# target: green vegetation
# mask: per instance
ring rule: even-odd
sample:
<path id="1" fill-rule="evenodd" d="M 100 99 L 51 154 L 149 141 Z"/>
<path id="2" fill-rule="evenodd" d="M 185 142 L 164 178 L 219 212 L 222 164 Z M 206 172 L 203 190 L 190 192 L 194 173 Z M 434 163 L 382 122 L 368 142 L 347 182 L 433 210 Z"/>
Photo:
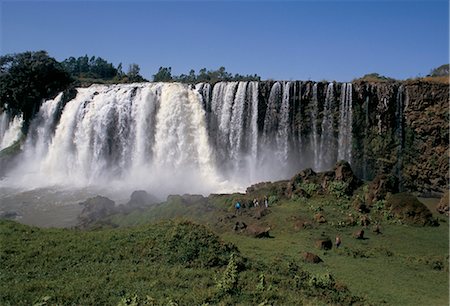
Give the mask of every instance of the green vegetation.
<path id="1" fill-rule="evenodd" d="M 278 195 L 276 205 L 271 205 L 265 214 L 263 208 L 245 208 L 236 216 L 232 205 L 237 199 L 244 203 L 262 195 L 251 194 L 213 195 L 207 198 L 192 196 L 171 196 L 167 203 L 150 206 L 144 210 L 111 216 L 95 225 L 93 230 L 40 229 L 8 221 L 0 221 L 0 236 L 2 243 L 0 254 L 1 281 L 0 305 L 56 304 L 161 305 L 214 305 L 331 304 L 448 305 L 449 235 L 446 219 L 439 227 L 419 227 L 400 224 L 393 219 L 384 220 L 385 201 L 376 202 L 370 214 L 362 214 L 352 207 L 353 199 L 332 192 L 323 195 L 314 194 L 311 198 L 287 199 Z M 236 221 L 249 226 L 270 226 L 270 238 L 258 239 L 246 234 L 246 230 L 235 230 Z M 317 238 L 341 236 L 342 244 L 339 249 L 321 250 L 316 247 Z M 324 263 L 316 264 L 303 262 L 303 252 L 318 254 Z M 354 239 L 353 233 L 362 228 L 366 231 L 365 239 Z M 381 234 L 371 232 L 371 226 L 376 223 L 381 224 Z M 315 222 L 317 211 L 325 217 L 325 222 Z M 362 219 L 372 222 L 369 226 L 361 226 Z M 360 197 L 365 188 L 360 188 L 354 195 Z M 332 190 L 342 190 L 336 183 Z"/>
<path id="2" fill-rule="evenodd" d="M 153 77 L 154 82 L 165 82 L 174 81 L 184 83 L 196 83 L 203 82 L 214 83 L 222 81 L 260 81 L 261 78 L 257 75 L 243 75 L 237 74 L 233 75 L 226 71 L 225 67 L 221 67 L 216 70 L 208 70 L 208 71 L 204 68 L 200 69 L 198 74 L 195 73 L 195 70 L 191 69 L 189 74 L 182 74 L 178 76 L 172 76 L 171 67 L 160 67 L 157 73 Z"/>
<path id="3" fill-rule="evenodd" d="M 52 98 L 65 89 L 71 84 L 72 80 L 70 74 L 65 71 L 61 64 L 51 57 L 44 51 L 39 51 L 35 52 L 27 52 L 16 54 L 10 54 L 0 57 L 0 108 L 8 112 L 13 115 L 23 114 L 24 124 L 24 132 L 26 132 L 30 120 L 38 110 L 43 100 Z"/>
<path id="4" fill-rule="evenodd" d="M 120 63 L 116 69 L 113 64 L 108 62 L 102 58 L 98 57 L 85 55 L 77 58 L 70 57 L 61 63 L 65 70 L 70 73 L 70 75 L 80 83 L 117 83 L 140 82 L 146 81 L 140 74 L 140 66 L 134 63 L 129 65 L 128 72 L 125 74 L 122 70 L 122 64 Z"/>

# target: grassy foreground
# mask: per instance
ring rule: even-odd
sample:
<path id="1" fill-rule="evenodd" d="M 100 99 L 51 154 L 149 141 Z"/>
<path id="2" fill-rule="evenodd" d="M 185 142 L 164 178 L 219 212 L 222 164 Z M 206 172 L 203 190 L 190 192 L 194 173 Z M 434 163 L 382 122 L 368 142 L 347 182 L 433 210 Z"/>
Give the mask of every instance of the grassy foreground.
<path id="1" fill-rule="evenodd" d="M 369 214 L 370 226 L 361 226 L 358 212 L 353 209 L 350 199 L 341 196 L 325 195 L 287 200 L 271 198 L 269 210 L 247 208 L 235 217 L 232 207 L 235 200 L 248 201 L 244 195 L 213 196 L 193 203 L 187 203 L 180 197 L 173 197 L 166 203 L 124 215 L 116 215 L 102 221 L 95 230 L 41 229 L 7 221 L 0 221 L 1 248 L 0 253 L 0 305 L 254 305 L 328 305 L 448 305 L 449 271 L 449 236 L 447 220 L 441 218 L 439 227 L 419 227 L 403 225 L 380 212 Z M 253 238 L 242 231 L 233 229 L 236 222 L 270 227 L 270 238 Z M 316 247 L 316 240 L 328 237 L 333 241 L 336 234 L 342 238 L 342 247 L 323 250 Z M 302 252 L 316 253 L 324 262 L 317 264 L 303 262 Z M 353 232 L 364 228 L 366 239 L 358 240 L 353 237 Z M 371 227 L 376 222 L 381 223 L 381 234 L 372 233 Z M 314 221 L 320 213 L 326 220 Z M 349 218 L 357 221 L 348 222 Z"/>

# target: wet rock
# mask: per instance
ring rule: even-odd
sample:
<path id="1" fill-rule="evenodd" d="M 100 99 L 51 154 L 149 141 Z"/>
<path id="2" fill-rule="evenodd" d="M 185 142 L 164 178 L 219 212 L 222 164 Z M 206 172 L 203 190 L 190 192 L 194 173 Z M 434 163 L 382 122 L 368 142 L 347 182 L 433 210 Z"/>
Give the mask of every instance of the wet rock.
<path id="1" fill-rule="evenodd" d="M 332 249 L 332 246 L 333 244 L 330 238 L 323 238 L 325 239 L 320 239 L 316 240 L 315 245 L 318 249 L 324 250 L 328 250 Z"/>
<path id="2" fill-rule="evenodd" d="M 439 213 L 444 214 L 447 216 L 449 216 L 449 200 L 450 202 L 449 195 L 449 190 L 446 190 L 446 191 L 442 197 L 436 209 Z"/>
<path id="3" fill-rule="evenodd" d="M 266 227 L 254 224 L 253 224 L 246 226 L 246 234 L 254 238 L 266 238 L 270 237 L 269 230 L 270 232 L 270 227 Z"/>
<path id="4" fill-rule="evenodd" d="M 305 262 L 309 263 L 313 263 L 317 264 L 318 263 L 323 262 L 323 261 L 320 257 L 315 254 L 308 252 L 304 252 L 303 254 L 303 258 Z"/>
<path id="5" fill-rule="evenodd" d="M 386 200 L 386 207 L 393 216 L 397 219 L 407 224 L 413 225 L 432 226 L 438 225 L 436 220 L 432 216 L 432 214 L 430 210 L 413 195 L 409 193 L 397 193 L 399 194 L 390 195 Z"/>

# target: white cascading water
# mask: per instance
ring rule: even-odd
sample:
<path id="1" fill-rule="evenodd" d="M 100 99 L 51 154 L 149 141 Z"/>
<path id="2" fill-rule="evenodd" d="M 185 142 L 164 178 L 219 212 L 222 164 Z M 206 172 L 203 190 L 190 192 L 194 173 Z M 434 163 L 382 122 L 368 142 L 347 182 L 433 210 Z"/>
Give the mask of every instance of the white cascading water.
<path id="1" fill-rule="evenodd" d="M 336 148 L 335 144 L 334 127 L 334 115 L 333 117 L 334 109 L 334 83 L 329 83 L 327 87 L 326 95 L 324 104 L 322 121 L 321 128 L 322 133 L 320 139 L 319 169 L 324 170 L 329 169 L 334 163 L 336 159 L 335 154 Z"/>
<path id="2" fill-rule="evenodd" d="M 22 116 L 17 116 L 11 119 L 5 111 L 0 114 L 0 151 L 8 147 L 20 138 L 22 134 L 21 130 L 23 122 Z"/>
<path id="3" fill-rule="evenodd" d="M 313 167 L 315 171 L 321 170 L 320 169 L 320 152 L 319 143 L 318 120 L 318 99 L 317 84 L 316 82 L 313 86 L 312 100 L 313 106 L 312 104 L 312 109 L 310 115 L 312 126 L 311 141 L 313 149 Z"/>
<path id="4" fill-rule="evenodd" d="M 282 163 L 282 167 L 286 167 L 287 165 L 289 149 L 289 113 L 290 109 L 289 105 L 290 99 L 290 82 L 283 83 L 283 89 L 282 100 L 280 109 L 279 114 L 279 125 L 277 130 L 276 139 L 277 150 L 276 153 L 278 160 Z"/>
<path id="5" fill-rule="evenodd" d="M 338 160 L 345 160 L 351 164 L 352 156 L 352 122 L 353 118 L 352 111 L 352 83 L 343 83 L 341 88 L 340 115 L 339 125 L 338 146 Z"/>
<path id="6" fill-rule="evenodd" d="M 229 137 L 230 151 L 229 155 L 232 161 L 234 169 L 238 169 L 240 164 L 242 141 L 243 137 L 244 121 L 244 111 L 246 100 L 247 82 L 239 82 L 238 88 L 237 90 L 232 108 L 230 123 L 230 130 Z"/>
<path id="7" fill-rule="evenodd" d="M 325 98 L 318 94 L 317 83 L 312 86 L 311 100 L 301 107 L 301 83 L 298 89 L 295 82 L 273 82 L 266 101 L 260 99 L 260 84 L 256 82 L 219 82 L 213 86 L 203 83 L 192 86 L 175 83 L 150 83 L 107 85 L 93 85 L 88 88 L 79 88 L 75 98 L 62 105 L 62 94 L 44 103 L 30 125 L 30 129 L 20 161 L 0 182 L 0 187 L 11 186 L 30 188 L 49 186 L 61 186 L 75 187 L 98 186 L 107 189 L 132 191 L 138 189 L 144 189 L 160 197 L 173 193 L 203 193 L 241 190 L 253 183 L 286 178 L 302 168 L 311 167 L 318 170 L 331 166 L 337 157 L 351 160 L 351 109 L 352 105 L 351 84 L 342 84 L 339 126 L 339 139 L 335 138 L 333 112 L 336 99 L 333 84 L 329 83 Z M 300 123 L 306 125 L 302 138 Z M 338 141 L 337 153 L 334 145 Z"/>
<path id="8" fill-rule="evenodd" d="M 184 85 L 178 84 L 147 83 L 143 84 L 115 85 L 107 86 L 99 85 L 78 89 L 77 97 L 66 104 L 54 134 L 44 131 L 51 120 L 43 121 L 38 127 L 38 134 L 48 137 L 36 137 L 36 144 L 25 149 L 23 162 L 2 182 L 11 185 L 37 187 L 56 185 L 71 186 L 96 186 L 127 189 L 145 188 L 160 196 L 175 192 L 196 192 L 203 193 L 220 190 L 228 187 L 218 179 L 213 154 L 209 143 L 206 122 L 200 94 Z M 53 106 L 57 103 L 57 98 L 44 104 L 36 118 L 47 116 L 51 119 Z M 47 146 L 45 150 L 36 148 Z M 33 153 L 40 151 L 42 156 Z"/>

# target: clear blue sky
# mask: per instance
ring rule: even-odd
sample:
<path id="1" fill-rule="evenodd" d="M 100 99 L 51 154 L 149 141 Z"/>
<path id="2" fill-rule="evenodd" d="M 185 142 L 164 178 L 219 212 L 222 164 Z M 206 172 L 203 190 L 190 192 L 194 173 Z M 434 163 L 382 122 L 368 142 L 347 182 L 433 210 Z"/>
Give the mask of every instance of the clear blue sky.
<path id="1" fill-rule="evenodd" d="M 1 54 L 43 49 L 58 60 L 62 60 L 70 56 L 95 55 L 117 64 L 123 62 L 124 71 L 130 62 L 139 64 L 143 75 L 149 79 L 157 71 L 159 66 L 171 66 L 173 74 L 187 73 L 193 67 L 197 72 L 200 68 L 215 69 L 222 65 L 231 73 L 252 74 L 256 73 L 264 79 L 292 80 L 328 80 L 349 81 L 364 74 L 374 72 L 400 79 L 428 74 L 430 69 L 449 62 L 449 5 L 447 0 L 405 1 L 398 0 L 386 1 L 214 1 L 72 1 L 1 1 Z"/>

